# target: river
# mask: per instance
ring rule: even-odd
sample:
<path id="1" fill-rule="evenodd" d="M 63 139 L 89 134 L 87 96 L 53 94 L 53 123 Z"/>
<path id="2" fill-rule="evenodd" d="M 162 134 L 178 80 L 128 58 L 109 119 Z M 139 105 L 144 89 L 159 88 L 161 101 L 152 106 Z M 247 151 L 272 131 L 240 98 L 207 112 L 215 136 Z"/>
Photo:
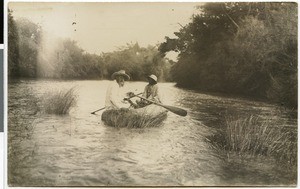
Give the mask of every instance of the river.
<path id="1" fill-rule="evenodd" d="M 199 93 L 195 91 L 176 88 L 174 83 L 159 83 L 163 98 L 164 104 L 184 108 L 189 112 L 185 118 L 168 111 L 168 117 L 160 127 L 146 128 L 115 128 L 104 125 L 101 120 L 101 111 L 94 115 L 90 113 L 104 106 L 105 93 L 109 81 L 67 81 L 23 80 L 8 83 L 8 173 L 10 186 L 233 186 L 249 186 L 266 185 L 270 186 L 287 185 L 295 185 L 295 177 L 287 176 L 284 172 L 280 172 L 262 161 L 252 162 L 250 167 L 246 162 L 227 162 L 212 146 L 208 138 L 218 128 L 223 126 L 224 115 L 233 115 L 237 116 L 256 115 L 265 118 L 272 117 L 285 122 L 293 127 L 297 127 L 297 116 L 293 112 L 268 103 L 244 99 Z M 47 92 L 70 88 L 75 86 L 77 97 L 77 104 L 68 115 L 62 116 L 42 114 L 35 110 L 37 105 L 34 99 L 39 99 Z M 126 86 L 136 93 L 143 91 L 146 82 L 128 82 Z"/>

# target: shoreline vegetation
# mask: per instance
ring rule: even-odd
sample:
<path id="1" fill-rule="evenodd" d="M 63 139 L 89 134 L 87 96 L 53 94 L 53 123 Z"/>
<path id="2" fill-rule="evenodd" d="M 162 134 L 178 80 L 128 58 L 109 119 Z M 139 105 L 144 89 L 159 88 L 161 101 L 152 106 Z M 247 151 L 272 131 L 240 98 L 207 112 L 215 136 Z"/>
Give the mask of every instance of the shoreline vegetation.
<path id="1" fill-rule="evenodd" d="M 255 157 L 256 156 L 263 156 L 276 159 L 276 161 L 282 163 L 290 168 L 297 165 L 297 134 L 295 131 L 297 130 L 297 126 L 289 126 L 285 123 L 279 123 L 275 120 L 270 119 L 265 121 L 257 116 L 250 115 L 249 117 L 245 117 L 233 118 L 226 117 L 225 120 L 224 127 L 218 130 L 214 140 L 213 144 L 221 149 L 224 149 L 228 154 L 228 159 L 230 154 L 235 154 L 243 157 L 247 155 Z"/>
<path id="2" fill-rule="evenodd" d="M 147 47 L 140 47 L 138 43 L 131 43 L 119 48 L 115 51 L 98 54 L 91 54 L 79 47 L 76 41 L 69 39 L 53 39 L 50 44 L 47 32 L 39 25 L 23 18 L 15 20 L 13 16 L 13 12 L 9 9 L 8 22 L 8 78 L 15 78 L 21 77 L 30 78 L 88 79 L 110 79 L 111 74 L 116 70 L 124 69 L 131 75 L 132 81 L 144 81 L 146 75 L 153 74 L 157 75 L 160 81 L 171 81 L 177 83 L 178 87 L 222 93 L 228 93 L 264 99 L 296 110 L 298 105 L 297 97 L 297 3 L 261 2 L 246 3 L 242 2 L 230 3 L 209 3 L 196 7 L 200 11 L 191 15 L 191 21 L 178 31 L 174 31 L 176 38 L 165 37 L 165 42 Z M 172 51 L 178 52 L 177 62 L 166 58 L 166 54 Z"/>
<path id="3" fill-rule="evenodd" d="M 297 126 L 288 126 L 285 122 L 278 123 L 277 119 L 263 119 L 258 116 L 251 115 L 247 117 L 225 117 L 224 125 L 215 131 L 213 135 L 207 137 L 207 139 L 222 158 L 229 166 L 234 162 L 238 163 L 242 166 L 247 166 L 251 169 L 251 161 L 260 162 L 265 166 L 253 168 L 254 169 L 259 170 L 263 172 L 266 167 L 279 171 L 277 176 L 280 177 L 284 176 L 288 185 L 296 185 L 297 181 L 297 155 L 298 151 L 297 144 L 298 139 L 297 134 Z"/>

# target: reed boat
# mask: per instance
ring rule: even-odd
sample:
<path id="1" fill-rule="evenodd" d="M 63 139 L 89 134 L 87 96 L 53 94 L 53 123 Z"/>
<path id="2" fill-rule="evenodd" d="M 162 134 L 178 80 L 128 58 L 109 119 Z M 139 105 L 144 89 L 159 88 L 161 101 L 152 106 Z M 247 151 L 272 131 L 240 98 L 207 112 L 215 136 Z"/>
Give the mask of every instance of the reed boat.
<path id="1" fill-rule="evenodd" d="M 102 113 L 101 118 L 101 119 L 106 125 L 114 127 L 128 127 L 133 128 L 154 127 L 159 126 L 167 117 L 167 112 L 168 112 L 165 108 L 158 106 L 154 104 L 151 104 L 147 106 L 142 108 L 134 109 L 120 109 L 116 110 L 114 109 L 106 110 Z"/>

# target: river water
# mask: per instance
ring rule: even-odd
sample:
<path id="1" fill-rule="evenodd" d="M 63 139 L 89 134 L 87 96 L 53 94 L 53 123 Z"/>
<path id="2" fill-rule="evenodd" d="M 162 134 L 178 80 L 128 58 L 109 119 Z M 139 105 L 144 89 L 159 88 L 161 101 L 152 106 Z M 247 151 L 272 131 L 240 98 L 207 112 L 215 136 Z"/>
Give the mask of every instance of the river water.
<path id="1" fill-rule="evenodd" d="M 104 125 L 101 120 L 101 111 L 94 115 L 90 113 L 104 106 L 105 94 L 109 81 L 70 81 L 22 80 L 22 81 L 8 83 L 8 182 L 10 186 L 217 186 L 294 185 L 296 178 L 292 178 L 260 161 L 251 163 L 252 167 L 245 163 L 228 163 L 209 142 L 208 137 L 217 129 L 223 125 L 224 115 L 244 116 L 249 115 L 258 115 L 264 118 L 272 117 L 284 122 L 293 127 L 297 127 L 297 118 L 292 112 L 267 103 L 200 93 L 193 91 L 176 88 L 173 83 L 159 83 L 163 98 L 164 104 L 180 107 L 188 110 L 188 114 L 185 118 L 168 111 L 168 116 L 161 126 L 150 128 L 115 128 Z M 46 92 L 72 88 L 75 87 L 77 96 L 77 104 L 68 115 L 62 116 L 42 114 L 36 111 L 36 104 L 34 99 L 41 99 Z M 142 92 L 146 82 L 128 82 L 126 86 L 136 93 Z"/>

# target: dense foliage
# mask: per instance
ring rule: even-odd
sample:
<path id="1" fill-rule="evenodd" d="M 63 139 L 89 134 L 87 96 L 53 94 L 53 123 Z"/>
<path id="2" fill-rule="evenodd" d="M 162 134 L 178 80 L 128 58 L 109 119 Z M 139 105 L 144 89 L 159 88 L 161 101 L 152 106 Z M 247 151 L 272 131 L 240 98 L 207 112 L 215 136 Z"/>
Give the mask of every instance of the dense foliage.
<path id="1" fill-rule="evenodd" d="M 157 46 L 140 47 L 138 43 L 132 44 L 128 44 L 124 47 L 120 47 L 117 51 L 107 53 L 103 53 L 99 55 L 87 53 L 77 45 L 77 42 L 69 39 L 48 39 L 49 35 L 43 31 L 40 26 L 26 19 L 22 19 L 14 20 L 11 11 L 8 17 L 9 26 L 8 31 L 9 31 L 8 38 L 9 48 L 8 57 L 9 77 L 50 78 L 75 79 L 110 79 L 111 75 L 116 71 L 123 69 L 131 75 L 132 80 L 145 80 L 147 75 L 156 74 L 160 81 L 169 80 L 170 61 L 161 54 Z"/>
<path id="2" fill-rule="evenodd" d="M 170 51 L 179 52 L 178 62 L 173 66 L 171 71 L 174 79 L 179 86 L 199 89 L 207 91 L 222 92 L 227 92 L 259 97 L 275 101 L 287 106 L 297 107 L 297 3 L 261 3 L 255 2 L 249 3 L 241 2 L 235 3 L 231 3 L 208 3 L 198 8 L 200 13 L 193 15 L 191 22 L 182 28 L 179 32 L 175 32 L 176 38 L 172 39 L 166 36 L 166 41 L 158 48 L 163 53 Z"/>
<path id="3" fill-rule="evenodd" d="M 19 45 L 18 47 L 19 42 L 19 38 L 18 36 L 16 24 L 14 19 L 13 18 L 12 13 L 13 12 L 9 11 L 8 18 L 8 59 L 8 75 L 11 76 L 15 76 L 15 77 L 19 76 Z"/>

